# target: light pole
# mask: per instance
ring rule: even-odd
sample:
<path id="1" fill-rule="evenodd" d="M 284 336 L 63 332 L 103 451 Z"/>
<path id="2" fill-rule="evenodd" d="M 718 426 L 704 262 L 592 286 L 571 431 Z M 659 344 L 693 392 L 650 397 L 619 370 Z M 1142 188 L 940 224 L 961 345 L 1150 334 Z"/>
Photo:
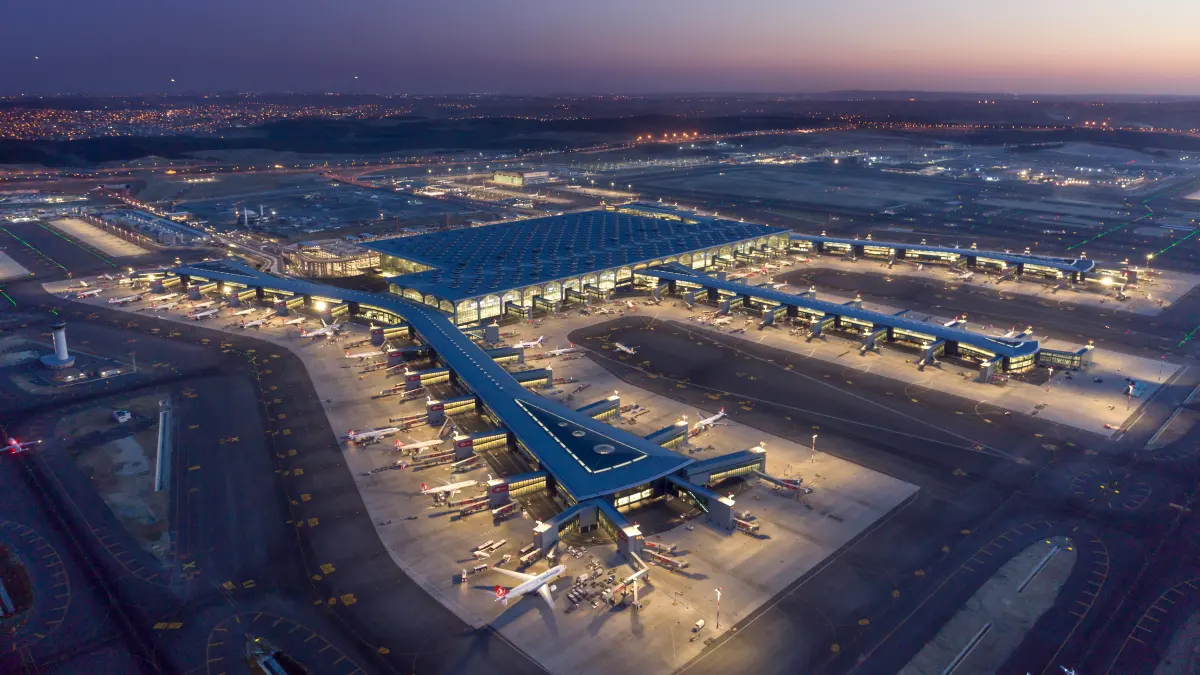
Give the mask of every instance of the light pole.
<path id="1" fill-rule="evenodd" d="M 1054 369 L 1053 367 L 1049 367 L 1049 377 L 1047 381 L 1046 390 L 1049 391 L 1052 381 Z"/>
<path id="2" fill-rule="evenodd" d="M 720 608 L 721 588 L 715 588 L 717 597 L 716 606 L 716 630 L 720 631 L 719 630 L 720 626 L 719 620 L 720 616 Z"/>
<path id="3" fill-rule="evenodd" d="M 811 463 L 815 463 L 815 445 L 818 435 L 813 433 L 812 437 L 811 454 Z"/>
<path id="4" fill-rule="evenodd" d="M 1151 271 L 1151 262 L 1154 258 L 1154 254 L 1149 252 L 1146 256 L 1147 264 L 1147 271 Z"/>

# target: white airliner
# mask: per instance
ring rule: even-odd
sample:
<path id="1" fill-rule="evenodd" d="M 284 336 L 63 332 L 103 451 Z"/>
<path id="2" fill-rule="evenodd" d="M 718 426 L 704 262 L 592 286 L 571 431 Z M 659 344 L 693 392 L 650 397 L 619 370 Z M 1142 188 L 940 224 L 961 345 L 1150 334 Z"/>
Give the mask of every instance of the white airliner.
<path id="1" fill-rule="evenodd" d="M 284 322 L 282 325 L 288 326 L 291 325 L 297 325 L 305 322 L 308 319 L 305 317 L 298 317 Z"/>
<path id="2" fill-rule="evenodd" d="M 400 431 L 400 429 L 395 427 L 390 427 L 386 428 L 357 432 L 352 429 L 349 431 L 346 440 L 355 443 L 363 441 L 379 439 L 391 435 Z"/>
<path id="3" fill-rule="evenodd" d="M 153 311 L 157 312 L 159 311 L 171 309 L 179 305 L 181 301 L 177 300 L 167 302 L 159 305 L 155 307 L 153 307 Z"/>
<path id="4" fill-rule="evenodd" d="M 774 282 L 776 283 L 771 283 L 770 286 L 773 289 L 778 289 L 784 287 L 788 285 L 786 282 Z"/>
<path id="5" fill-rule="evenodd" d="M 713 325 L 720 326 L 725 325 L 732 322 L 732 317 L 727 316 L 723 316 L 718 318 L 713 321 Z"/>
<path id="6" fill-rule="evenodd" d="M 424 495 L 452 494 L 462 489 L 474 486 L 479 482 L 475 480 L 466 480 L 435 487 L 430 487 L 423 483 L 421 485 L 421 494 Z"/>
<path id="7" fill-rule="evenodd" d="M 360 359 L 375 356 L 379 356 L 387 354 L 386 350 L 380 349 L 380 350 L 357 352 L 359 353 L 352 353 L 348 350 L 345 351 L 345 358 L 350 359 L 355 358 Z"/>
<path id="8" fill-rule="evenodd" d="M 214 308 L 202 311 L 194 311 L 188 314 L 188 318 L 198 321 L 214 316 L 219 312 L 219 308 Z"/>
<path id="9" fill-rule="evenodd" d="M 638 309 L 637 308 L 635 304 L 631 301 L 626 301 L 627 308 L 634 310 Z"/>
<path id="10" fill-rule="evenodd" d="M 139 295 L 131 295 L 118 298 L 112 298 L 108 300 L 109 304 L 125 305 L 134 302 L 139 301 L 143 298 Z"/>
<path id="11" fill-rule="evenodd" d="M 41 440 L 26 442 L 19 442 L 14 438 L 7 438 L 7 444 L 4 449 L 8 452 L 14 454 L 24 452 L 27 448 L 41 443 Z"/>
<path id="12" fill-rule="evenodd" d="M 78 299 L 82 299 L 98 295 L 103 292 L 103 289 L 97 288 L 93 288 L 91 289 L 82 291 L 77 293 L 75 296 Z"/>
<path id="13" fill-rule="evenodd" d="M 243 316 L 248 315 L 254 312 L 255 308 L 251 307 L 246 309 L 233 312 L 231 316 Z"/>
<path id="14" fill-rule="evenodd" d="M 262 326 L 267 323 L 268 319 L 266 318 L 263 318 L 254 320 L 248 322 L 243 320 L 241 323 L 241 329 L 258 328 Z"/>
<path id="15" fill-rule="evenodd" d="M 313 338 L 334 336 L 340 329 L 342 324 L 338 323 L 326 324 L 322 318 L 322 328 L 310 331 L 301 328 L 301 337 Z"/>
<path id="16" fill-rule="evenodd" d="M 636 354 L 637 346 L 631 347 L 627 346 L 619 342 L 614 342 L 615 348 L 619 351 L 632 355 Z"/>
<path id="17" fill-rule="evenodd" d="M 569 348 L 562 348 L 550 350 L 545 352 L 545 356 L 553 357 L 573 353 L 579 351 L 579 348 L 572 343 Z"/>
<path id="18" fill-rule="evenodd" d="M 494 589 L 497 602 L 502 602 L 506 607 L 510 598 L 518 599 L 523 596 L 535 592 L 543 598 L 552 610 L 554 606 L 551 591 L 556 590 L 556 586 L 549 585 L 561 576 L 566 570 L 565 565 L 559 565 L 537 575 L 531 575 L 498 567 L 491 568 L 495 571 L 521 581 L 521 583 L 509 590 L 497 584 Z"/>
<path id="19" fill-rule="evenodd" d="M 700 419 L 695 426 L 696 431 L 702 431 L 713 426 L 720 420 L 726 416 L 725 409 L 723 406 L 716 415 Z"/>
<path id="20" fill-rule="evenodd" d="M 544 336 L 540 336 L 536 341 L 522 342 L 518 342 L 512 346 L 515 348 L 532 348 L 539 347 L 544 340 Z"/>
<path id="21" fill-rule="evenodd" d="M 216 301 L 210 300 L 206 301 L 195 303 L 197 302 L 192 303 L 192 308 L 196 310 L 204 309 L 212 306 L 216 304 Z"/>
<path id="22" fill-rule="evenodd" d="M 151 303 L 155 303 L 172 299 L 180 295 L 177 293 L 165 293 L 165 294 L 154 296 L 147 298 Z"/>
<path id="23" fill-rule="evenodd" d="M 444 439 L 433 439 L 435 440 L 424 441 L 405 444 L 401 444 L 399 440 L 396 441 L 396 449 L 401 452 L 416 451 L 441 445 L 444 441 Z"/>

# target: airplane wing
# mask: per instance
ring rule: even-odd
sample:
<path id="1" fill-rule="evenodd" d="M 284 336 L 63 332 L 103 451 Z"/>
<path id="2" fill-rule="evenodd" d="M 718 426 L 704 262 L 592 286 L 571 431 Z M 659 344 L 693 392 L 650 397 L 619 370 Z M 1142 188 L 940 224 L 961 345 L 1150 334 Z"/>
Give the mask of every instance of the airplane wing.
<path id="1" fill-rule="evenodd" d="M 537 590 L 540 596 L 545 600 L 552 610 L 555 608 L 548 584 L 542 584 Z"/>
<path id="2" fill-rule="evenodd" d="M 535 575 L 530 575 L 519 572 L 498 567 L 491 567 L 492 571 L 500 573 L 523 582 L 535 578 Z M 541 588 L 545 588 L 544 584 Z"/>

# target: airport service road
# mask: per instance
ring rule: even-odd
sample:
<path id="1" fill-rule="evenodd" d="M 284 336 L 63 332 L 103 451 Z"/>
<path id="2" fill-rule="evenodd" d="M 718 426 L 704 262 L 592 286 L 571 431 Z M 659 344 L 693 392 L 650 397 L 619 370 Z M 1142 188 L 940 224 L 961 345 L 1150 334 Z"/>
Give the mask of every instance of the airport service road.
<path id="1" fill-rule="evenodd" d="M 1003 292 L 1004 285 L 983 289 L 931 278 L 927 281 L 898 276 L 889 278 L 882 270 L 865 272 L 801 268 L 775 277 L 798 288 L 816 287 L 850 295 L 861 292 L 865 299 L 879 299 L 904 306 L 949 315 L 966 313 L 973 326 L 993 322 L 997 334 L 1006 333 L 1013 324 L 1020 330 L 1031 324 L 1038 335 L 1043 334 L 1075 344 L 1086 344 L 1087 340 L 1094 339 L 1099 348 L 1115 348 L 1140 354 L 1179 354 L 1177 345 L 1183 334 L 1195 327 L 1200 313 L 1200 293 L 1191 293 L 1159 316 L 1149 317 L 1119 311 L 1120 304 L 1114 302 L 1110 310 L 1057 303 L 1050 294 L 1037 299 Z"/>
<path id="2" fill-rule="evenodd" d="M 175 384 L 180 411 L 180 447 L 176 468 L 180 549 L 169 590 L 148 582 L 110 562 L 113 578 L 130 589 L 120 597 L 128 604 L 158 608 L 153 622 L 177 627 L 155 631 L 157 651 L 181 671 L 205 666 L 210 658 L 232 659 L 229 643 L 222 639 L 238 620 L 260 616 L 288 617 L 287 631 L 273 620 L 248 632 L 264 636 L 320 673 L 382 672 L 465 673 L 539 673 L 543 671 L 490 630 L 472 631 L 397 569 L 379 539 L 302 363 L 289 350 L 249 335 L 215 331 L 190 322 L 165 321 L 147 314 L 58 300 L 30 283 L 10 288 L 20 307 L 53 318 L 47 309 L 54 307 L 69 320 L 68 334 L 99 349 L 137 348 L 139 366 L 162 373 L 154 385 Z M 108 389 L 138 386 L 131 380 L 114 380 Z M 86 329 L 111 333 L 105 346 Z M 101 549 L 101 554 L 120 563 L 129 557 Z M 206 367 L 195 351 L 206 353 L 215 366 Z M 328 650 L 311 649 L 311 644 L 330 645 Z M 53 415 L 52 405 L 38 410 Z"/>
<path id="3" fill-rule="evenodd" d="M 1186 459 L 1160 454 L 1161 461 L 1138 455 L 1130 445 L 1032 419 L 996 417 L 989 425 L 971 412 L 969 401 L 925 391 L 916 405 L 886 394 L 896 383 L 860 373 L 848 379 L 837 365 L 807 360 L 786 372 L 789 355 L 733 336 L 695 333 L 682 324 L 656 322 L 653 330 L 642 330 L 647 319 L 629 317 L 573 332 L 572 340 L 593 352 L 593 358 L 626 382 L 699 408 L 712 409 L 711 393 L 726 392 L 727 409 L 737 421 L 787 438 L 805 439 L 819 426 L 819 448 L 921 486 L 917 500 L 782 593 L 740 625 L 738 631 L 694 660 L 684 672 L 852 672 L 861 657 L 871 666 L 860 672 L 892 672 L 937 631 L 1007 558 L 1024 548 L 1013 542 L 1042 536 L 1041 521 L 1056 524 L 1044 533 L 1080 535 L 1083 529 L 1108 551 L 1101 588 L 1089 585 L 1091 570 L 1077 563 L 1065 593 L 1038 623 L 1047 641 L 1026 640 L 1009 658 L 1035 673 L 1054 659 L 1086 657 L 1101 630 L 1117 630 L 1106 622 L 1121 607 L 1137 572 L 1171 531 L 1172 505 L 1189 499 L 1197 469 Z M 613 357 L 606 341 L 642 346 L 629 362 Z M 965 437 L 1003 452 L 999 455 L 970 450 L 947 439 Z M 1114 478 L 1129 487 L 1120 494 L 1109 488 Z M 1011 534 L 1031 522 L 1036 529 Z M 971 559 L 985 560 L 986 565 L 970 566 Z"/>

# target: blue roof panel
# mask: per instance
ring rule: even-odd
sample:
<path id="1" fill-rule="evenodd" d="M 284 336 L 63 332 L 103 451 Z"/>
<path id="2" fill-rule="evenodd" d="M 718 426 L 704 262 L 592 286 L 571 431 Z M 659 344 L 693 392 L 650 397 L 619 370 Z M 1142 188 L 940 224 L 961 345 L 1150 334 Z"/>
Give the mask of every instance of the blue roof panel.
<path id="1" fill-rule="evenodd" d="M 691 463 L 691 459 L 524 389 L 516 380 L 437 309 L 391 295 L 341 289 L 304 280 L 267 275 L 238 263 L 224 261 L 179 267 L 173 272 L 211 280 L 223 280 L 296 294 L 324 297 L 381 309 L 403 316 L 417 333 L 505 425 L 535 457 L 578 500 L 606 495 L 665 476 Z"/>
<path id="2" fill-rule="evenodd" d="M 395 278 L 396 284 L 454 301 L 616 268 L 771 235 L 787 235 L 788 229 L 765 225 L 712 218 L 678 221 L 603 210 L 595 210 L 384 240 L 361 244 L 386 255 L 416 262 L 435 269 Z"/>

